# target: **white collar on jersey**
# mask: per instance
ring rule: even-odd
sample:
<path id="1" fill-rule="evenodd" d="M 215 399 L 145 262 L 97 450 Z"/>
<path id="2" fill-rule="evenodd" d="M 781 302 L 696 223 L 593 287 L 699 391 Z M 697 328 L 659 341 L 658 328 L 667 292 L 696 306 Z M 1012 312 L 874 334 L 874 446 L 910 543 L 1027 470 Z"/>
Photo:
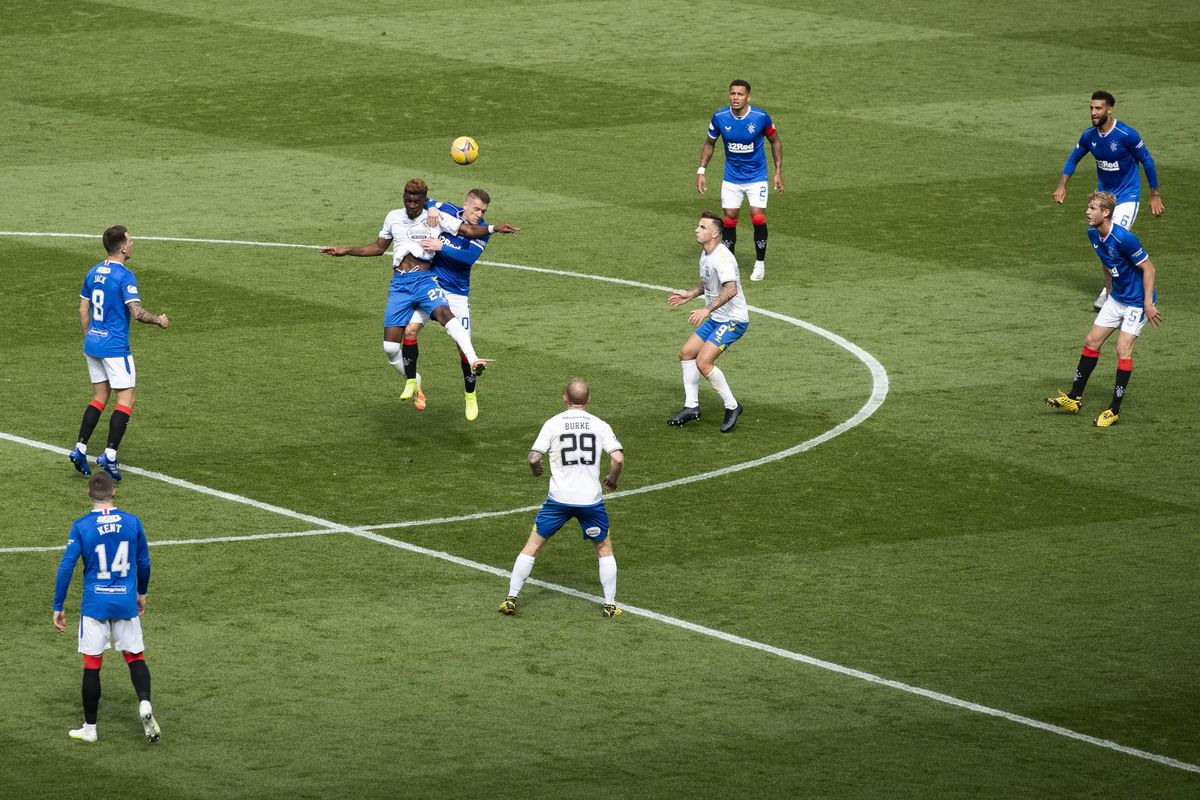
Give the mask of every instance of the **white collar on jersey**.
<path id="1" fill-rule="evenodd" d="M 752 111 L 752 106 L 747 104 L 745 113 L 741 117 L 737 116 L 730 108 L 731 117 L 736 120 L 740 121 L 745 119 Z"/>

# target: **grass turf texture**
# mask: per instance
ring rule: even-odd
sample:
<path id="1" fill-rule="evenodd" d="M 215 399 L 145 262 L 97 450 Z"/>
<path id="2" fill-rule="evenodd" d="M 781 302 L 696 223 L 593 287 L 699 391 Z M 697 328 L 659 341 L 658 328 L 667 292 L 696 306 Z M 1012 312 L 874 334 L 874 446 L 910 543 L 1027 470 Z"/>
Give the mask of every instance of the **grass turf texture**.
<path id="1" fill-rule="evenodd" d="M 752 304 L 806 319 L 862 345 L 889 369 L 890 397 L 865 425 L 799 456 L 720 479 L 611 502 L 623 602 L 1185 761 L 1200 764 L 1195 646 L 1200 491 L 1195 396 L 1197 178 L 1194 125 L 1200 12 L 1185 3 L 1156 3 L 1114 33 L 1068 25 L 1041 4 L 948 4 L 916 14 L 881 3 L 765 3 L 746 8 L 747 37 L 769 68 L 749 69 L 744 48 L 722 46 L 721 4 L 510 4 L 472 8 L 474 28 L 439 26 L 437 45 L 414 57 L 412 25 L 384 4 L 361 3 L 342 16 L 317 3 L 16 3 L 6 7 L 0 124 L 9 165 L 0 175 L 0 216 L 4 229 L 95 232 L 119 221 L 139 233 L 342 245 L 370 242 L 406 178 L 421 174 L 444 199 L 481 184 L 495 197 L 489 219 L 522 225 L 520 238 L 496 237 L 485 258 L 681 287 L 694 282 L 696 212 L 717 206 L 718 155 L 708 199 L 691 188 L 704 124 L 732 77 L 747 77 L 784 137 L 788 193 L 771 197 L 768 281 L 746 286 Z M 68 788 L 136 773 L 152 797 L 463 795 L 525 792 L 577 796 L 1195 796 L 1198 776 L 626 615 L 607 624 L 591 604 L 530 586 L 515 620 L 495 614 L 504 580 L 339 533 L 318 538 L 157 548 L 146 636 L 163 742 L 142 748 L 125 667 L 109 655 L 96 749 L 66 739 L 79 717 L 79 656 L 48 624 L 55 553 L 7 554 L 0 669 L 6 677 L 0 777 L 15 797 L 59 796 Z M 344 524 L 368 525 L 536 505 L 546 486 L 528 477 L 523 456 L 569 376 L 583 374 L 628 451 L 627 489 L 757 458 L 818 434 L 855 413 L 871 391 L 866 368 L 826 340 L 763 316 L 720 363 L 748 411 L 733 437 L 715 433 L 721 407 L 705 385 L 701 425 L 670 431 L 662 423 L 681 401 L 675 351 L 687 333 L 685 315 L 648 290 L 480 266 L 473 289 L 476 348 L 497 365 L 481 379 L 478 423 L 461 419 L 461 377 L 444 333 L 424 334 L 421 366 L 432 406 L 422 416 L 395 400 L 401 386 L 378 352 L 387 260 L 326 260 L 311 252 L 139 241 L 133 259 L 148 309 L 171 313 L 171 330 L 136 329 L 139 393 L 123 461 Z M 1061 209 L 1048 199 L 1066 153 L 1082 128 L 1104 54 L 1122 58 L 1116 115 L 1141 130 L 1158 163 L 1168 215 L 1155 221 L 1144 206 L 1136 228 L 1158 268 L 1165 326 L 1142 337 L 1120 425 L 1102 433 L 1088 423 L 1106 404 L 1116 358 L 1107 346 L 1080 417 L 1054 415 L 1038 401 L 1070 378 L 1100 280 L 1081 214 L 1095 165 L 1082 162 Z M 5 344 L 1 431 L 67 446 L 88 398 L 74 311 L 82 274 L 100 255 L 95 241 L 0 237 L 0 338 Z M 1 546 L 56 545 L 85 506 L 82 483 L 61 457 L 0 441 L 0 468 L 9 498 Z M 121 497 L 159 540 L 304 530 L 307 524 L 130 475 Z M 506 570 L 525 536 L 531 512 L 477 521 L 381 532 Z M 568 530 L 540 558 L 533 577 L 595 593 L 592 551 Z M 464 170 L 445 151 L 459 133 L 481 141 L 481 160 Z M 744 219 L 738 253 L 748 269 L 752 237 Z M 430 98 L 417 101 L 403 76 L 419 76 Z"/>

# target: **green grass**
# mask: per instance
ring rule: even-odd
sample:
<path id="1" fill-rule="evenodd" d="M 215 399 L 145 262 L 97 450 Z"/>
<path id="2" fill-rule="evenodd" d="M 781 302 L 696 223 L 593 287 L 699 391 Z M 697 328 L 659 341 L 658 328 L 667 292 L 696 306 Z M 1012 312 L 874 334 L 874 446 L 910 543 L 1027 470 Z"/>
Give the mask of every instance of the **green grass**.
<path id="1" fill-rule="evenodd" d="M 344 9 L 307 1 L 54 3 L 10 2 L 0 34 L 0 229 L 95 234 L 95 240 L 0 236 L 1 431 L 66 448 L 88 397 L 75 310 L 79 285 L 111 223 L 148 235 L 347 245 L 371 242 L 408 177 L 421 176 L 446 200 L 482 185 L 494 195 L 489 220 L 520 224 L 520 237 L 494 237 L 486 259 L 682 288 L 696 281 L 695 217 L 719 198 L 695 196 L 693 174 L 706 122 L 733 77 L 747 78 L 784 138 L 787 193 L 771 196 L 768 281 L 746 286 L 751 305 L 808 321 L 856 343 L 887 368 L 888 399 L 863 425 L 801 454 L 722 477 L 610 500 L 622 603 L 1197 765 L 1200 469 L 1196 366 L 1200 158 L 1195 147 L 1200 11 L 1183 2 L 1154 3 L 1112 29 L 1037 3 L 762 2 L 749 5 L 626 2 L 481 4 L 450 19 L 369 0 Z M 144 747 L 121 659 L 106 659 L 99 744 L 86 748 L 64 736 L 79 720 L 79 654 L 49 623 L 56 552 L 3 552 L 1 779 L 11 797 L 58 797 L 81 786 L 128 785 L 147 797 L 993 797 L 1195 797 L 1200 776 L 633 615 L 606 622 L 592 603 L 531 584 L 514 619 L 495 614 L 506 585 L 501 577 L 343 532 L 311 537 L 156 547 L 146 631 L 162 743 Z M 170 313 L 172 328 L 135 330 L 139 401 L 122 450 L 122 462 L 345 526 L 376 526 L 537 506 L 546 492 L 523 459 L 570 376 L 583 375 L 628 452 L 622 488 L 634 490 L 767 456 L 819 435 L 858 412 L 873 389 L 865 364 L 823 337 L 763 315 L 720 363 L 747 411 L 733 436 L 716 433 L 720 402 L 702 386 L 703 423 L 672 431 L 662 423 L 681 403 L 677 351 L 688 330 L 657 290 L 487 266 L 475 270 L 473 326 L 477 350 L 497 363 L 480 381 L 481 419 L 462 420 L 460 374 L 449 338 L 433 329 L 420 340 L 429 411 L 407 407 L 379 348 L 387 259 L 324 259 L 314 251 L 139 240 L 132 260 L 148 309 Z M 1080 417 L 1055 415 L 1039 401 L 1070 378 L 1101 274 L 1087 244 L 1082 211 L 1094 165 L 1082 162 L 1062 208 L 1049 195 L 1101 83 L 1155 153 L 1168 213 L 1156 220 L 1145 207 L 1135 227 L 1158 267 L 1163 327 L 1143 335 L 1120 425 L 1102 432 L 1088 424 L 1112 390 L 1113 347 L 1106 347 Z M 82 483 L 59 455 L 0 439 L 0 474 L 8 495 L 0 547 L 55 547 L 86 506 Z M 130 474 L 120 494 L 158 542 L 312 530 L 314 523 Z M 531 511 L 378 529 L 377 534 L 506 571 L 525 538 Z M 534 578 L 594 596 L 598 589 L 593 551 L 567 530 L 539 557 Z M 466 170 L 449 162 L 448 143 L 462 133 L 480 140 L 481 159 Z M 743 225 L 738 257 L 748 271 L 751 232 Z M 1097 65 L 1120 61 L 1116 84 Z M 78 577 L 67 610 L 78 619 Z"/>

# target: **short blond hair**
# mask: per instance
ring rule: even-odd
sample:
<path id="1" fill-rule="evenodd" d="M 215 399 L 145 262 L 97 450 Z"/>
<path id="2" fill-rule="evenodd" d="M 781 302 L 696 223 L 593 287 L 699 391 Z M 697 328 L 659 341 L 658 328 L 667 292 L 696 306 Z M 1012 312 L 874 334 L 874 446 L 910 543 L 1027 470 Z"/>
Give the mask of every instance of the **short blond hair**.
<path id="1" fill-rule="evenodd" d="M 415 178 L 408 181 L 404 188 L 404 193 L 409 194 L 428 195 L 428 187 L 425 181 L 419 178 Z"/>
<path id="2" fill-rule="evenodd" d="M 1089 196 L 1089 204 L 1095 202 L 1100 209 L 1106 211 L 1110 218 L 1115 210 L 1116 202 L 1116 197 L 1112 194 L 1108 192 L 1101 192 L 1097 191 Z"/>

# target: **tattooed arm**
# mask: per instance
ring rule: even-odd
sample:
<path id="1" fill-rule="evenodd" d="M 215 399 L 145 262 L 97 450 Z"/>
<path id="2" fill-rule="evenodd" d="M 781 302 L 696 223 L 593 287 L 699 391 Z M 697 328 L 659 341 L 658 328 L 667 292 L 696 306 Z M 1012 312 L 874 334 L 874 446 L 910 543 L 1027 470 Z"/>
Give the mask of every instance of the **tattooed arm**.
<path id="1" fill-rule="evenodd" d="M 143 308 L 139 301 L 134 300 L 128 304 L 129 311 L 132 318 L 142 323 L 148 324 L 157 325 L 165 329 L 169 324 L 169 320 L 166 314 L 156 315 L 149 312 Z"/>

